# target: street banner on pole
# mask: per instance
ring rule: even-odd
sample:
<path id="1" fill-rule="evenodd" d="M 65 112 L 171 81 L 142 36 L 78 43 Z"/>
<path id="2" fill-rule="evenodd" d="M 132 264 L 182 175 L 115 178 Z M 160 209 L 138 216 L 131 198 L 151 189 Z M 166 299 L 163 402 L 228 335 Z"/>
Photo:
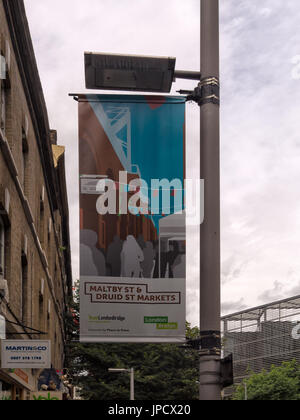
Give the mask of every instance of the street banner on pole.
<path id="1" fill-rule="evenodd" d="M 182 97 L 164 97 L 133 95 L 88 95 L 79 97 L 79 160 L 80 182 L 80 304 L 81 342 L 185 342 L 186 303 L 186 238 L 185 193 L 185 102 Z"/>

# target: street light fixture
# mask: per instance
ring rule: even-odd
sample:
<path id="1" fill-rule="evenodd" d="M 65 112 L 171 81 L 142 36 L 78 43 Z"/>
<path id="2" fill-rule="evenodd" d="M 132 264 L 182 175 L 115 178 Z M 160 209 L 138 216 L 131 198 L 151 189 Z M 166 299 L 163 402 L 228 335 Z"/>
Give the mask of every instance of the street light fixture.
<path id="1" fill-rule="evenodd" d="M 129 369 L 119 369 L 111 368 L 107 370 L 109 371 L 107 372 L 114 373 L 129 373 L 130 375 L 130 401 L 134 401 L 135 399 L 135 380 L 134 378 L 135 372 L 133 368 Z"/>
<path id="2" fill-rule="evenodd" d="M 163 93 L 169 93 L 172 87 L 172 83 L 178 78 L 193 80 L 200 80 L 201 76 L 200 72 L 184 71 L 175 71 L 176 58 L 170 57 L 159 57 L 135 55 L 126 55 L 85 52 L 85 63 L 86 89 L 120 90 Z"/>

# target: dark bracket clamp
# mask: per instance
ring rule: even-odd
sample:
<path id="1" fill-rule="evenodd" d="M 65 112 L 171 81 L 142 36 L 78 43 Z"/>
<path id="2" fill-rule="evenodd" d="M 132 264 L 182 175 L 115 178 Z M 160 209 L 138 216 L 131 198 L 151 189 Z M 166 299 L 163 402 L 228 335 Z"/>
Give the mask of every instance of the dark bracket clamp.
<path id="1" fill-rule="evenodd" d="M 200 350 L 201 355 L 216 356 L 220 356 L 221 354 L 221 335 L 220 331 L 206 331 L 201 333 L 201 337 Z"/>
<path id="2" fill-rule="evenodd" d="M 193 348 L 195 350 L 199 350 L 201 355 L 214 356 L 220 356 L 221 354 L 221 335 L 220 331 L 207 331 L 201 333 L 201 337 L 193 340 L 189 340 L 187 343 L 189 347 Z"/>
<path id="3" fill-rule="evenodd" d="M 187 346 L 192 349 L 199 352 L 200 356 L 207 356 L 215 358 L 217 361 L 220 360 L 220 382 L 223 388 L 229 387 L 234 384 L 234 370 L 233 355 L 231 354 L 221 360 L 221 333 L 218 331 L 207 331 L 201 333 L 201 337 L 196 339 L 190 340 L 187 342 Z"/>
<path id="4" fill-rule="evenodd" d="M 187 101 L 193 101 L 197 103 L 200 107 L 206 104 L 212 103 L 220 107 L 220 83 L 218 78 L 214 77 L 210 77 L 208 78 L 204 78 L 190 95 L 187 96 Z"/>

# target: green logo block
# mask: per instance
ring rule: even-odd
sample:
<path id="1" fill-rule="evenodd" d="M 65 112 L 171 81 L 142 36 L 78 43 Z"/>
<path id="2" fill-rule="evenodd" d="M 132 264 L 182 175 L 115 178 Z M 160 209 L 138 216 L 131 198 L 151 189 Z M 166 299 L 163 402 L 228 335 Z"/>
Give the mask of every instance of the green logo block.
<path id="1" fill-rule="evenodd" d="M 144 317 L 144 323 L 147 324 L 167 324 L 168 322 L 168 317 Z"/>
<path id="2" fill-rule="evenodd" d="M 51 393 L 49 392 L 47 396 L 47 397 L 33 395 L 33 400 L 36 401 L 59 401 L 59 398 L 55 397 L 51 397 Z"/>
<path id="3" fill-rule="evenodd" d="M 157 324 L 157 330 L 178 330 L 178 323 L 174 323 Z"/>

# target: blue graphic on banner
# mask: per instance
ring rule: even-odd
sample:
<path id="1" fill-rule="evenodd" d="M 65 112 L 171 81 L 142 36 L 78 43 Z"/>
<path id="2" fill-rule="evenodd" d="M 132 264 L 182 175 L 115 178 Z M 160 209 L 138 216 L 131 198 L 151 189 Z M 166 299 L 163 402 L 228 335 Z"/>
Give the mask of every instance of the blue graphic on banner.
<path id="1" fill-rule="evenodd" d="M 184 185 L 184 145 L 183 141 L 185 126 L 185 102 L 182 97 L 153 97 L 118 95 L 87 95 L 90 104 L 106 133 L 116 153 L 127 172 L 136 174 L 145 181 L 150 188 L 153 180 L 180 180 L 181 189 Z M 151 190 L 152 203 L 151 207 L 155 215 L 151 217 L 158 229 L 159 219 L 167 214 L 181 213 L 184 207 L 182 201 L 176 205 L 176 200 L 171 200 L 171 207 L 163 212 L 161 208 L 156 208 L 154 203 L 158 192 Z M 182 191 L 182 198 L 184 198 L 184 191 Z M 178 192 L 174 191 L 172 197 Z M 161 200 L 157 201 L 162 205 Z"/>

